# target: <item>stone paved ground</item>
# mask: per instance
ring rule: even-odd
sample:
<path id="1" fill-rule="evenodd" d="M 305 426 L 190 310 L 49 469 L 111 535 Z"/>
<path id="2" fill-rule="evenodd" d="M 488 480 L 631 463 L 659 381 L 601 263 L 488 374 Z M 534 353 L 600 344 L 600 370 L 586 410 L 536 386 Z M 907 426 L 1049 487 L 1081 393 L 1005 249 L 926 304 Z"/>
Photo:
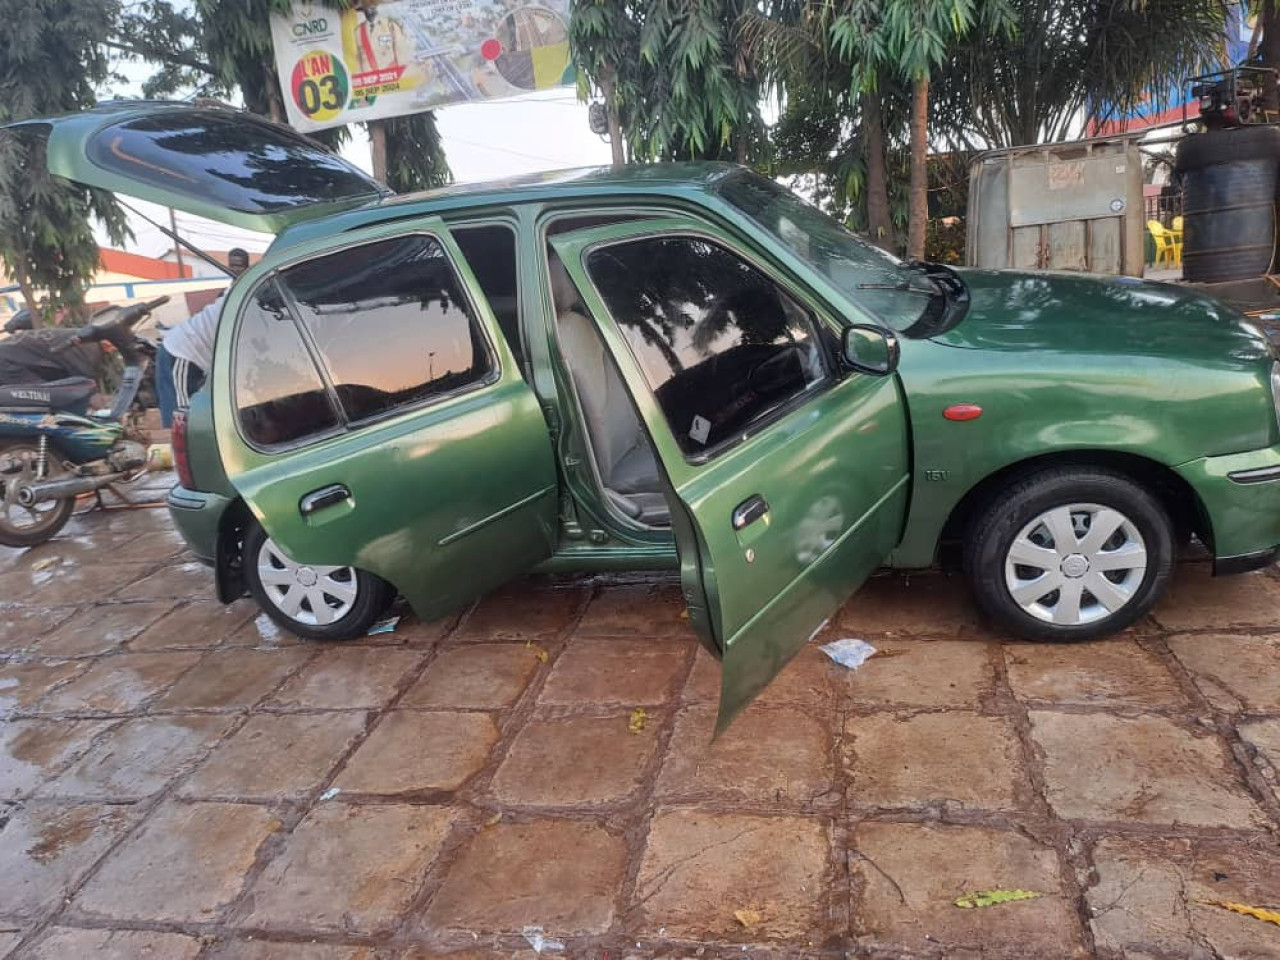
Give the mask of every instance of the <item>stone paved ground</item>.
<path id="1" fill-rule="evenodd" d="M 245 602 L 226 609 L 211 602 L 209 573 L 185 558 L 162 510 L 94 514 L 77 520 L 60 542 L 0 561 L 0 956 L 36 960 L 89 957 L 225 960 L 467 960 L 534 956 L 520 931 L 532 924 L 565 941 L 570 958 L 1280 957 L 1280 928 L 1207 905 L 1215 899 L 1280 908 L 1280 580 L 1270 573 L 1212 582 L 1203 563 L 1184 564 L 1168 602 L 1128 636 L 1109 642 L 1063 647 L 1004 642 L 982 626 L 957 583 L 940 576 L 876 579 L 821 638 L 865 636 L 884 652 L 851 674 L 809 648 L 717 744 L 710 744 L 717 669 L 692 641 L 671 581 L 530 580 L 443 624 L 402 623 L 394 634 L 347 645 L 301 644 L 277 633 Z M 973 911 L 951 905 L 958 894 L 993 886 L 1035 889 L 1042 898 Z M 636 707 L 648 714 L 642 731 L 629 729 Z"/>

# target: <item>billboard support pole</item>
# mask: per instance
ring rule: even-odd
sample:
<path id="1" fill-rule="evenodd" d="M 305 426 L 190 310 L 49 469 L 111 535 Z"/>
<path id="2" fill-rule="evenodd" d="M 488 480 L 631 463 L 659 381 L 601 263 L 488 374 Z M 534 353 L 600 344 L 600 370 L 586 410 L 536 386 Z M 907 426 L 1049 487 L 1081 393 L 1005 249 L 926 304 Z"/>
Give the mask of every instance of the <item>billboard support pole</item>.
<path id="1" fill-rule="evenodd" d="M 373 120 L 367 122 L 366 126 L 370 142 L 372 172 L 375 179 L 385 184 L 387 176 L 387 134 L 385 120 Z"/>

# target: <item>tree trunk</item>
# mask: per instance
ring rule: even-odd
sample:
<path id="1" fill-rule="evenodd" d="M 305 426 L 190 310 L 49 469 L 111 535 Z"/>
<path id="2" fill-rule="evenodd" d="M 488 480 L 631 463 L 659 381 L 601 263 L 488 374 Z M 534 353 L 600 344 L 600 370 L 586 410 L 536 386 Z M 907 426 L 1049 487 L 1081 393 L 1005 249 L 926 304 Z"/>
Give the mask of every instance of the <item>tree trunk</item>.
<path id="1" fill-rule="evenodd" d="M 374 179 L 386 184 L 387 172 L 387 134 L 385 120 L 374 120 L 366 123 L 370 143 L 371 157 Z"/>
<path id="2" fill-rule="evenodd" d="M 612 165 L 616 167 L 624 166 L 625 161 L 620 120 L 616 102 L 615 88 L 611 78 L 602 78 L 599 83 L 604 97 L 608 124 L 608 133 L 612 155 Z"/>
<path id="3" fill-rule="evenodd" d="M 928 213 L 927 153 L 928 149 L 928 105 L 929 81 L 927 77 L 916 79 L 912 85 L 912 112 L 910 134 L 910 174 L 909 217 L 907 255 L 908 259 L 923 259 L 925 251 L 926 228 Z"/>
<path id="4" fill-rule="evenodd" d="M 863 94 L 862 100 L 867 174 L 867 208 L 868 224 L 872 241 L 882 248 L 892 251 L 896 247 L 889 201 L 881 100 L 878 94 L 869 92 Z"/>
<path id="5" fill-rule="evenodd" d="M 15 263 L 14 268 L 14 276 L 24 300 L 25 306 L 31 315 L 33 328 L 39 328 L 45 325 L 43 317 L 39 309 L 34 290 L 21 263 Z"/>

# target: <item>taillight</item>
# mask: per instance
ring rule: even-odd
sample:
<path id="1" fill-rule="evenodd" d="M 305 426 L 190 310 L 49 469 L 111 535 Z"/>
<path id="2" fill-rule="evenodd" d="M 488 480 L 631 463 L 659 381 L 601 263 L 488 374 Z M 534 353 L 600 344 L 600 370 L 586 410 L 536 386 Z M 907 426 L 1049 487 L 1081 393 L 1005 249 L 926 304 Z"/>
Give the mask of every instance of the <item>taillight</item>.
<path id="1" fill-rule="evenodd" d="M 187 416 L 184 411 L 175 411 L 171 431 L 171 442 L 174 465 L 180 485 L 187 489 L 196 489 L 191 469 L 188 448 L 188 433 Z"/>

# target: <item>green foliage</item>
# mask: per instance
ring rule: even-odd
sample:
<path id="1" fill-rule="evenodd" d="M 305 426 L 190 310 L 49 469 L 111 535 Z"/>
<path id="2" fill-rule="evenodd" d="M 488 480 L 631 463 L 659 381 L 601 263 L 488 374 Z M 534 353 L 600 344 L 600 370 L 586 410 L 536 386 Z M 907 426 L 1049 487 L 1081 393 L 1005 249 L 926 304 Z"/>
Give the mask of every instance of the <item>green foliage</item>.
<path id="1" fill-rule="evenodd" d="M 452 181 L 452 176 L 444 153 L 433 112 L 425 112 L 386 120 L 387 146 L 387 185 L 397 192 L 407 192 L 441 186 Z"/>
<path id="2" fill-rule="evenodd" d="M 109 194 L 84 189 L 46 173 L 43 138 L 38 131 L 0 132 L 0 255 L 6 277 L 19 283 L 30 307 L 36 287 L 48 291 L 50 311 L 64 305 L 80 310 L 85 288 L 97 269 L 99 253 L 90 224 L 91 214 L 103 220 L 114 242 L 123 242 L 128 235 L 125 219 Z M 0 124 L 80 109 L 94 104 L 94 87 L 107 79 L 111 67 L 100 42 L 108 35 L 119 9 L 112 0 L 0 0 Z"/>
<path id="3" fill-rule="evenodd" d="M 619 114 L 631 157 L 639 161 L 738 158 L 760 155 L 766 139 L 759 109 L 761 84 L 736 27 L 750 5 L 746 0 L 654 0 L 632 3 L 621 0 L 583 0 L 573 6 L 571 42 L 575 64 L 586 82 L 615 92 Z"/>

